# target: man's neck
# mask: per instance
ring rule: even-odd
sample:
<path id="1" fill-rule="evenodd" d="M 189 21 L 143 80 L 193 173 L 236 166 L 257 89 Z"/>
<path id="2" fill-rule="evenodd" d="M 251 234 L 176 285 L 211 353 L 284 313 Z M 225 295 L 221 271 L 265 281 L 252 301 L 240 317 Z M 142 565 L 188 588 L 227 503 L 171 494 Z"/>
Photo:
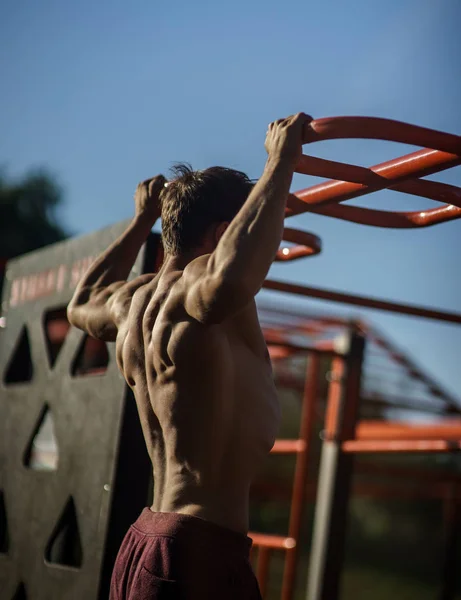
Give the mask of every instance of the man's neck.
<path id="1" fill-rule="evenodd" d="M 207 254 L 201 247 L 200 249 L 177 255 L 172 255 L 166 254 L 164 260 L 162 270 L 169 271 L 173 271 L 184 270 L 187 265 L 194 260 L 200 256 Z"/>

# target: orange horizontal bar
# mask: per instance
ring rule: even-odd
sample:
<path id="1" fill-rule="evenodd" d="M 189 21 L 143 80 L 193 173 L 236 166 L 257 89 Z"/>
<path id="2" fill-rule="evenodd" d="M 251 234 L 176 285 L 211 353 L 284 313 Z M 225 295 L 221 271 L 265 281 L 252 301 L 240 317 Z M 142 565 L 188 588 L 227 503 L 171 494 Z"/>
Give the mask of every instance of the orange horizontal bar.
<path id="1" fill-rule="evenodd" d="M 306 450 L 306 441 L 299 439 L 295 440 L 281 439 L 276 440 L 272 449 L 271 450 L 271 454 L 291 454 L 300 453 Z"/>
<path id="2" fill-rule="evenodd" d="M 350 294 L 319 288 L 304 286 L 290 283 L 266 279 L 262 287 L 266 289 L 295 294 L 336 302 L 386 311 L 442 321 L 461 324 L 461 314 L 434 310 L 429 308 L 394 302 L 385 301 L 375 298 Z"/>
<path id="3" fill-rule="evenodd" d="M 293 537 L 288 537 L 251 532 L 247 535 L 253 540 L 253 544 L 256 546 L 271 548 L 276 549 L 293 549 L 296 545 L 296 541 Z"/>
<path id="4" fill-rule="evenodd" d="M 439 421 L 432 425 L 411 424 L 396 422 L 390 422 L 361 420 L 357 425 L 356 434 L 356 440 L 394 440 L 398 439 L 405 440 L 448 440 L 461 441 L 461 419 L 453 419 L 449 421 Z"/>
<path id="5" fill-rule="evenodd" d="M 461 450 L 461 440 L 453 441 L 455 440 L 348 440 L 342 443 L 342 451 L 348 453 L 364 453 L 387 452 L 449 452 Z"/>
<path id="6" fill-rule="evenodd" d="M 291 357 L 296 352 L 293 350 L 288 348 L 281 345 L 270 344 L 267 344 L 267 348 L 269 352 L 270 359 L 274 361 L 275 360 L 282 360 Z"/>

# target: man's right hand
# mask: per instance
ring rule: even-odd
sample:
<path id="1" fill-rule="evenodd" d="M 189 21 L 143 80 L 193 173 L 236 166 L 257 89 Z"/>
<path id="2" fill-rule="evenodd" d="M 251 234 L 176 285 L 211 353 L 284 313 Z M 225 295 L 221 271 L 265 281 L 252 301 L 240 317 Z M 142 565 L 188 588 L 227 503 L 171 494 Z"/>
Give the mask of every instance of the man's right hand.
<path id="1" fill-rule="evenodd" d="M 289 161 L 294 167 L 299 160 L 302 154 L 302 148 L 304 129 L 307 123 L 312 122 L 312 117 L 303 113 L 298 114 L 272 122 L 269 126 L 266 136 L 265 145 L 266 150 L 270 158 L 285 160 Z"/>

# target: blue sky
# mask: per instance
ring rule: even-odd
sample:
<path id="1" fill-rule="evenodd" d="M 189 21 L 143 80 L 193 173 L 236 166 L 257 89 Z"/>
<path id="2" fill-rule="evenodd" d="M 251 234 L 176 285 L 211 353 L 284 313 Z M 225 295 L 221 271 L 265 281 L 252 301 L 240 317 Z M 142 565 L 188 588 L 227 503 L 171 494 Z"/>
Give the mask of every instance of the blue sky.
<path id="1" fill-rule="evenodd" d="M 61 218 L 74 234 L 87 233 L 132 215 L 132 195 L 137 182 L 159 172 L 166 173 L 173 162 L 184 160 L 201 169 L 216 163 L 244 170 L 253 178 L 260 176 L 265 163 L 264 136 L 269 121 L 302 110 L 316 117 L 343 115 L 383 116 L 461 134 L 461 39 L 459 35 L 461 4 L 458 0 L 395 0 L 386 3 L 370 0 L 307 2 L 192 2 L 158 3 L 136 0 L 131 2 L 82 0 L 78 3 L 45 0 L 41 2 L 4 0 L 0 6 L 0 162 L 16 177 L 33 167 L 45 166 L 55 173 L 65 192 L 66 203 Z M 452 310 L 461 311 L 461 220 L 418 231 L 396 231 L 364 227 L 313 215 L 302 215 L 286 223 L 318 233 L 323 239 L 324 251 L 320 257 L 273 267 L 270 277 Z M 460 397 L 461 328 L 371 313 L 370 317 Z M 308 149 L 312 154 L 368 166 L 413 150 L 403 145 L 372 141 L 348 140 L 320 143 Z M 385 191 L 360 200 L 360 205 L 399 210 L 415 210 L 433 205 L 429 201 Z M 461 186 L 460 167 L 433 178 Z M 317 182 L 314 178 L 295 176 L 293 191 Z"/>

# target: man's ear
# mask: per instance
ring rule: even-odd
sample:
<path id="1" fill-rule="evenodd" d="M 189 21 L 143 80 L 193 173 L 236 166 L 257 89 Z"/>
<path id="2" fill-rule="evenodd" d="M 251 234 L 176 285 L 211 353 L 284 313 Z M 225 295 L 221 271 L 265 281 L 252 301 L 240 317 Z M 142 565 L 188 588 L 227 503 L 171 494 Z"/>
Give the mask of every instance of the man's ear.
<path id="1" fill-rule="evenodd" d="M 217 244 L 229 225 L 229 222 L 222 222 L 216 227 L 215 232 L 215 243 Z"/>

